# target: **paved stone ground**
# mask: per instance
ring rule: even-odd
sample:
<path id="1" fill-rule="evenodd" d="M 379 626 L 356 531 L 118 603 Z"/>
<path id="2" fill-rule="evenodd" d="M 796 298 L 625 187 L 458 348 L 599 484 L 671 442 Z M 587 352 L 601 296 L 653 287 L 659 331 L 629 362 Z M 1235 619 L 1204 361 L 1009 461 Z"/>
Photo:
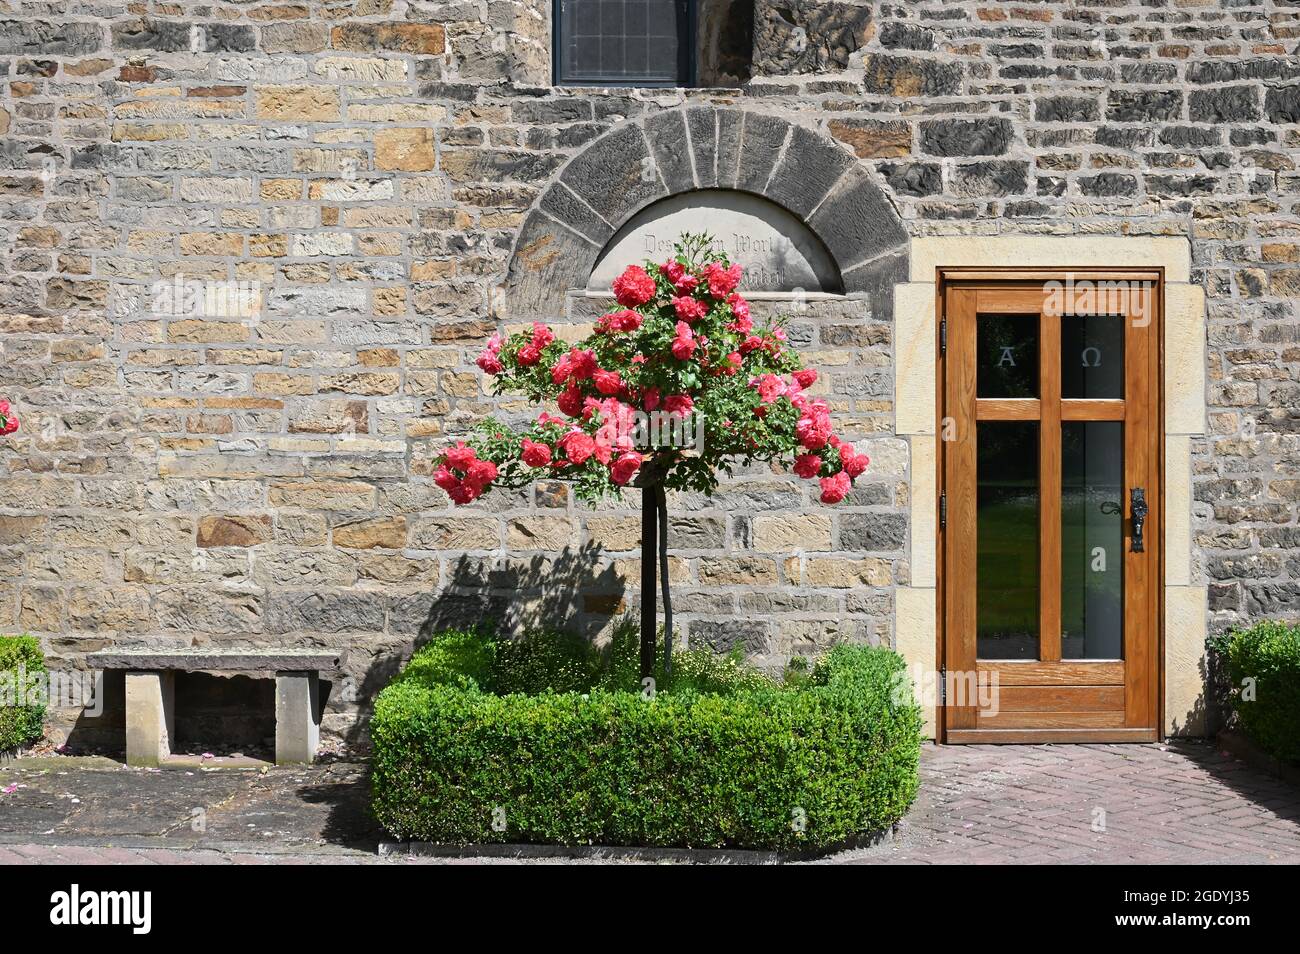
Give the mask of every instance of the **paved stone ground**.
<path id="1" fill-rule="evenodd" d="M 1257 772 L 1206 744 L 1184 743 L 1173 745 L 1079 746 L 927 746 L 923 756 L 923 787 L 918 802 L 893 839 L 868 849 L 841 853 L 827 861 L 858 863 L 1300 863 L 1300 788 Z M 362 766 L 340 762 L 303 769 L 211 769 L 151 771 L 125 768 L 104 759 L 22 759 L 0 770 L 0 863 L 244 864 L 249 863 L 426 863 L 445 859 L 377 857 L 375 848 L 382 835 L 365 813 L 366 787 Z M 455 863 L 510 863 L 513 859 L 463 858 Z"/>
<path id="2" fill-rule="evenodd" d="M 928 746 L 923 757 L 923 787 L 917 803 L 902 824 L 894 842 L 870 850 L 839 855 L 835 860 L 874 863 L 1072 863 L 1077 864 L 1300 863 L 1300 788 L 1253 769 L 1207 743 L 1174 743 L 1166 745 Z"/>

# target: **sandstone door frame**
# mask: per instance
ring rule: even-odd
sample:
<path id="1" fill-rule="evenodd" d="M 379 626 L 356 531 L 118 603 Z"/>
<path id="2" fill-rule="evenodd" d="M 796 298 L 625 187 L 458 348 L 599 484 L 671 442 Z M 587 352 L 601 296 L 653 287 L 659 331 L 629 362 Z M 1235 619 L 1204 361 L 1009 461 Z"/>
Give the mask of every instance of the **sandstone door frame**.
<path id="1" fill-rule="evenodd" d="M 1163 454 L 1165 461 L 1162 523 L 1165 564 L 1160 596 L 1165 637 L 1160 656 L 1163 679 L 1160 691 L 1161 735 L 1198 734 L 1204 730 L 1204 643 L 1207 626 L 1207 587 L 1193 563 L 1191 497 L 1191 443 L 1206 430 L 1205 300 L 1202 288 L 1191 281 L 1190 244 L 1182 237 L 1054 236 L 1005 234 L 923 237 L 912 240 L 909 281 L 895 285 L 895 387 L 896 433 L 908 441 L 910 460 L 910 583 L 896 592 L 896 648 L 903 654 L 916 681 L 931 738 L 936 734 L 938 643 L 938 329 L 941 305 L 939 277 L 944 268 L 1162 268 L 1165 279 L 1163 342 Z"/>

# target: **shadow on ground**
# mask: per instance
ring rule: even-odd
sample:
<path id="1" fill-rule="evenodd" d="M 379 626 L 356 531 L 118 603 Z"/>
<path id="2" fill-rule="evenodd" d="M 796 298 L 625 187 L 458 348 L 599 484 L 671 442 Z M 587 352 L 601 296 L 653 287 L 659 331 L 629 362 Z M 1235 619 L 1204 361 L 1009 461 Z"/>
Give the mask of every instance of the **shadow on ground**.
<path id="1" fill-rule="evenodd" d="M 18 759 L 0 770 L 0 843 L 107 843 L 199 848 L 236 844 L 264 844 L 267 850 L 307 849 L 333 846 L 374 851 L 383 834 L 370 815 L 366 766 L 354 763 L 330 762 L 299 768 L 237 769 L 132 769 L 102 758 L 51 757 Z"/>

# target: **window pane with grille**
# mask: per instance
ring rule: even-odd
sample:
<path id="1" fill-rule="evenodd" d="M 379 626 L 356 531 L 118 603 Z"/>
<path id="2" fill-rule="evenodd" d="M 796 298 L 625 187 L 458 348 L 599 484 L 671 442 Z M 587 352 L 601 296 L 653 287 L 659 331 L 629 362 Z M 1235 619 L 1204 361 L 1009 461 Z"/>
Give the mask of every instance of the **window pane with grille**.
<path id="1" fill-rule="evenodd" d="M 559 58 L 558 82 L 625 84 L 651 83 L 684 84 L 683 57 L 685 38 L 679 0 L 559 0 L 558 38 Z"/>

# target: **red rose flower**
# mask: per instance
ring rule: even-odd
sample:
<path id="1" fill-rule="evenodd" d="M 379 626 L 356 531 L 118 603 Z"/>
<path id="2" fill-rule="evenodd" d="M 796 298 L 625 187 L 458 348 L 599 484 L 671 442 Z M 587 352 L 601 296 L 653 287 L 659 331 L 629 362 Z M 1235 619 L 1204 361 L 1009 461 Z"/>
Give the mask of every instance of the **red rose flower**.
<path id="1" fill-rule="evenodd" d="M 559 395 L 557 402 L 561 411 L 570 417 L 578 417 L 583 414 L 584 404 L 584 396 L 576 381 L 570 381 L 566 390 Z"/>
<path id="2" fill-rule="evenodd" d="M 524 463 L 532 467 L 542 467 L 548 465 L 551 461 L 552 456 L 551 447 L 545 443 L 537 442 L 525 438 L 522 442 L 522 452 L 521 456 Z"/>
<path id="3" fill-rule="evenodd" d="M 595 449 L 595 441 L 591 436 L 580 430 L 573 430 L 560 439 L 557 443 L 571 464 L 580 465 L 586 462 L 592 455 Z"/>
<path id="4" fill-rule="evenodd" d="M 692 413 L 694 409 L 694 402 L 691 396 L 683 394 L 668 395 L 663 401 L 663 405 L 666 411 L 670 414 L 676 414 L 684 417 Z"/>
<path id="5" fill-rule="evenodd" d="M 822 503 L 831 504 L 840 502 L 847 494 L 851 486 L 849 475 L 842 471 L 830 477 L 824 477 L 820 479 L 821 492 L 820 499 Z"/>
<path id="6" fill-rule="evenodd" d="M 620 393 L 623 388 L 623 381 L 617 371 L 597 370 L 593 376 L 597 389 L 603 394 L 612 396 Z"/>
<path id="7" fill-rule="evenodd" d="M 822 465 L 822 460 L 820 456 L 813 454 L 801 454 L 796 456 L 793 470 L 796 475 L 805 479 L 811 479 L 817 476 Z"/>
<path id="8" fill-rule="evenodd" d="M 656 290 L 655 282 L 641 266 L 630 265 L 612 284 L 616 300 L 625 307 L 632 308 L 646 304 L 654 298 Z"/>
<path id="9" fill-rule="evenodd" d="M 634 451 L 628 451 L 620 455 L 611 466 L 611 479 L 616 485 L 623 486 L 633 479 L 643 460 L 642 455 Z"/>
<path id="10" fill-rule="evenodd" d="M 688 322 L 694 322 L 707 314 L 708 308 L 704 302 L 689 296 L 672 297 L 672 303 L 678 319 Z"/>

